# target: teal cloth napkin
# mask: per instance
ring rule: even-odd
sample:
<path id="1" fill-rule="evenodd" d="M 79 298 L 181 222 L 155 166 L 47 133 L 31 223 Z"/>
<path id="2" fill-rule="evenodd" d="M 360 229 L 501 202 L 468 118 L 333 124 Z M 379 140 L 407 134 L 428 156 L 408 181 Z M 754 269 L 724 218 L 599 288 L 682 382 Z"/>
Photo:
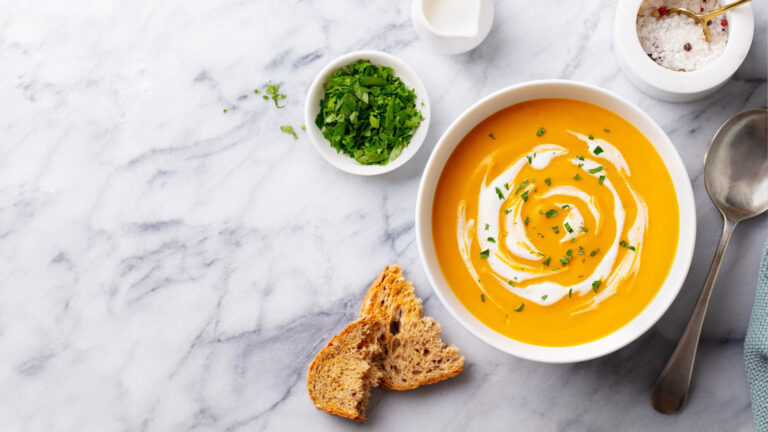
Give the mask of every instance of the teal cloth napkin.
<path id="1" fill-rule="evenodd" d="M 768 431 L 768 241 L 763 250 L 761 259 L 754 305 L 745 340 L 744 351 L 747 379 L 751 393 L 752 407 L 756 430 L 760 432 Z"/>

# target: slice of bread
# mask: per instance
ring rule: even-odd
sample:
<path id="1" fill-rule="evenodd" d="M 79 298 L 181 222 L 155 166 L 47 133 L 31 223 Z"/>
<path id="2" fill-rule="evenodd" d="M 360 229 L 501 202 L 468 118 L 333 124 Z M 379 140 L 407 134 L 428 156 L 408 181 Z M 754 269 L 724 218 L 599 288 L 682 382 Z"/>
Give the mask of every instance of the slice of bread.
<path id="1" fill-rule="evenodd" d="M 317 408 L 329 413 L 360 421 L 365 420 L 365 413 L 372 386 L 377 386 L 380 380 L 381 372 L 379 366 L 386 336 L 386 328 L 383 322 L 375 317 L 363 317 L 351 323 L 340 333 L 333 338 L 317 355 L 309 366 L 307 376 L 307 386 L 310 397 Z"/>
<path id="2" fill-rule="evenodd" d="M 393 265 L 385 268 L 369 289 L 363 302 L 360 315 L 375 317 L 386 323 L 386 345 L 383 353 L 381 382 L 385 387 L 396 390 L 406 390 L 433 383 L 455 376 L 463 370 L 464 357 L 460 355 L 457 347 L 443 343 L 440 337 L 440 324 L 430 317 L 423 317 L 423 310 L 421 301 L 415 294 L 412 283 L 404 280 L 400 266 Z"/>

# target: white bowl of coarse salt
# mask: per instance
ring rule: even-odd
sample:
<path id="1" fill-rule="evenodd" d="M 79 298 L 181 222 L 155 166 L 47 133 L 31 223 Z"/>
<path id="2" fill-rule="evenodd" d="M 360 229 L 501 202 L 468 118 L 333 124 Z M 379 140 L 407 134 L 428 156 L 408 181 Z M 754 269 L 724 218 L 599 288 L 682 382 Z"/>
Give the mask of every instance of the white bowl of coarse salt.
<path id="1" fill-rule="evenodd" d="M 675 7 L 687 8 L 698 13 L 711 11 L 727 4 L 726 0 L 669 0 L 619 0 L 614 26 L 614 49 L 621 67 L 628 79 L 638 88 L 651 96 L 668 101 L 681 102 L 696 100 L 711 94 L 724 85 L 743 62 L 751 46 L 754 30 L 754 19 L 751 5 L 745 4 L 709 21 L 710 40 L 706 42 L 702 29 L 692 18 L 679 14 L 668 14 L 668 9 Z"/>

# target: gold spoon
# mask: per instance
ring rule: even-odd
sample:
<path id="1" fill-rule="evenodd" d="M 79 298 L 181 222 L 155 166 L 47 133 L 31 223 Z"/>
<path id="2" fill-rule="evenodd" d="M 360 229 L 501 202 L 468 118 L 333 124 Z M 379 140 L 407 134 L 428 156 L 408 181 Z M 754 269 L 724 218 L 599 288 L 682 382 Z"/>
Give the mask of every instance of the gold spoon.
<path id="1" fill-rule="evenodd" d="M 729 10 L 751 1 L 752 0 L 739 0 L 722 7 L 709 12 L 701 13 L 696 13 L 686 8 L 671 8 L 667 10 L 667 14 L 672 13 L 679 13 L 691 17 L 702 26 L 706 41 L 709 42 L 710 38 L 709 29 L 707 23 L 709 21 Z"/>

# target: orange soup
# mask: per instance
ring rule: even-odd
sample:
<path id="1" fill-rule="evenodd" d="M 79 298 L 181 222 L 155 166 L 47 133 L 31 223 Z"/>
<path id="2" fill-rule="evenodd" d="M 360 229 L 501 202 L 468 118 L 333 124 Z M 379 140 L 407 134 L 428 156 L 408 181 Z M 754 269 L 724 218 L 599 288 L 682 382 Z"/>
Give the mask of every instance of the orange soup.
<path id="1" fill-rule="evenodd" d="M 677 246 L 679 223 L 677 199 L 670 175 L 652 144 L 638 130 L 620 116 L 592 104 L 568 99 L 538 99 L 511 106 L 488 117 L 464 137 L 450 156 L 440 176 L 432 207 L 433 240 L 441 270 L 456 296 L 473 315 L 495 331 L 519 341 L 540 346 L 569 346 L 590 342 L 614 332 L 638 315 L 655 296 L 668 274 Z"/>

